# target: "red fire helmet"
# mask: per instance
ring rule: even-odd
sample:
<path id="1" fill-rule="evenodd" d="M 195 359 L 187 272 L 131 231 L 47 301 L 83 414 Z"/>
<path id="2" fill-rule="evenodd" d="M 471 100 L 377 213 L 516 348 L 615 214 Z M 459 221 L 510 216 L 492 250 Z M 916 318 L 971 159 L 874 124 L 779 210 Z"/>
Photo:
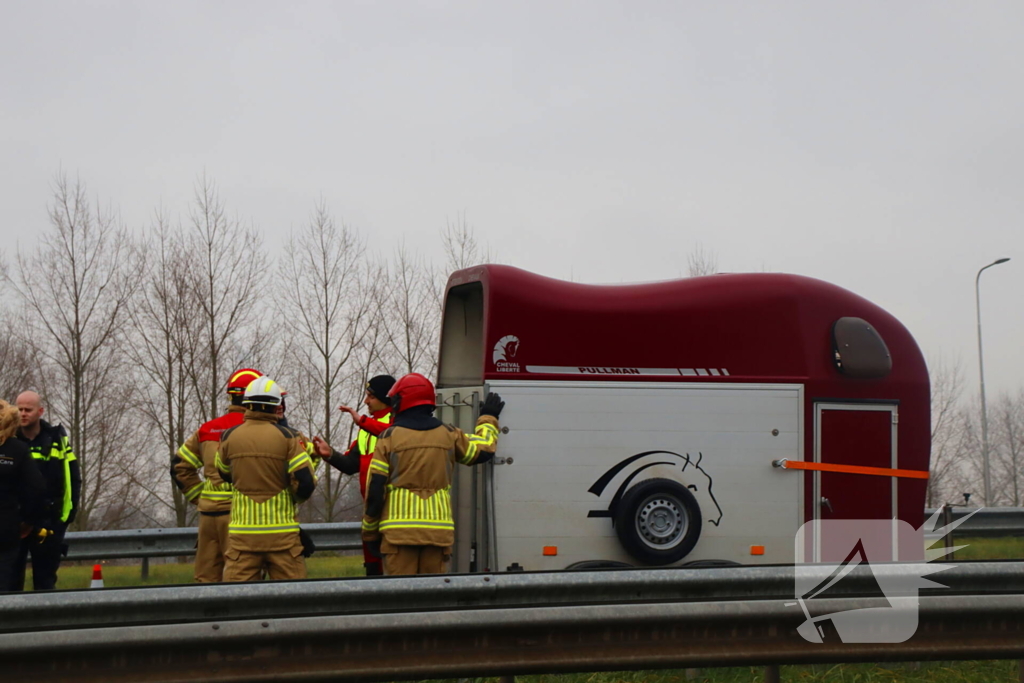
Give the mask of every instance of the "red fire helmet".
<path id="1" fill-rule="evenodd" d="M 263 376 L 260 371 L 250 368 L 236 370 L 230 377 L 227 388 L 227 393 L 231 395 L 242 395 L 251 382 Z"/>
<path id="2" fill-rule="evenodd" d="M 435 405 L 435 388 L 429 379 L 418 373 L 411 373 L 404 376 L 397 381 L 387 394 L 398 413 L 413 407 L 423 405 Z"/>

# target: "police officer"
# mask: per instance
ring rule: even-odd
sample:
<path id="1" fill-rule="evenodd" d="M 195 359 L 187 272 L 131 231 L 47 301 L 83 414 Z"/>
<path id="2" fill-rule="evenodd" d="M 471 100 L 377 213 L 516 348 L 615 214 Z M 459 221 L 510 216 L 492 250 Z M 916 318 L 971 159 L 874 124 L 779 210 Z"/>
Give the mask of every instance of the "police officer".
<path id="1" fill-rule="evenodd" d="M 349 413 L 360 430 L 356 439 L 345 454 L 335 450 L 317 435 L 313 439 L 317 454 L 333 467 L 346 474 L 359 474 L 359 492 L 365 498 L 367 475 L 376 444 L 378 436 L 390 427 L 392 418 L 389 394 L 396 381 L 391 375 L 378 375 L 367 381 L 364 402 L 371 415 L 360 415 L 353 407 L 341 406 L 339 410 Z M 363 543 L 365 575 L 371 576 L 384 574 L 380 557 L 371 552 L 366 543 Z"/>
<path id="2" fill-rule="evenodd" d="M 34 462 L 38 467 L 46 485 L 47 510 L 43 526 L 53 532 L 41 544 L 38 538 L 30 536 L 22 540 L 14 582 L 15 590 L 23 590 L 27 560 L 31 554 L 34 590 L 53 590 L 56 586 L 66 528 L 75 520 L 78 509 L 82 482 L 79 464 L 69 442 L 66 431 L 61 425 L 54 426 L 42 419 L 45 410 L 38 392 L 24 391 L 16 399 L 21 426 L 15 436 L 27 445 Z"/>
<path id="3" fill-rule="evenodd" d="M 215 462 L 222 478 L 235 486 L 230 521 L 224 575 L 224 581 L 258 581 L 265 570 L 271 580 L 306 578 L 306 570 L 296 511 L 297 504 L 306 501 L 314 492 L 316 481 L 307 442 L 296 430 L 279 425 L 277 411 L 282 399 L 280 387 L 265 375 L 249 384 L 242 399 L 246 410 L 243 423 L 226 431 L 222 436 Z"/>
<path id="4" fill-rule="evenodd" d="M 384 573 L 389 575 L 442 573 L 446 571 L 454 539 L 454 523 L 450 494 L 454 464 L 473 465 L 493 459 L 498 437 L 498 418 L 504 405 L 498 394 L 490 393 L 482 405 L 474 434 L 466 435 L 459 429 L 442 423 L 432 415 L 435 408 L 435 391 L 431 382 L 422 375 L 414 373 L 402 377 L 389 392 L 395 417 L 393 425 L 378 439 L 370 467 L 361 537 L 382 555 Z"/>
<path id="5" fill-rule="evenodd" d="M 233 491 L 232 486 L 223 480 L 215 465 L 215 457 L 223 432 L 242 423 L 245 411 L 242 402 L 245 389 L 252 381 L 262 376 L 260 371 L 250 368 L 235 370 L 229 378 L 226 388 L 230 403 L 225 414 L 205 423 L 185 441 L 172 459 L 171 472 L 172 479 L 189 502 L 197 505 L 199 512 L 198 540 L 194 570 L 195 582 L 219 582 L 223 580 L 224 557 L 228 539 L 228 529 Z"/>

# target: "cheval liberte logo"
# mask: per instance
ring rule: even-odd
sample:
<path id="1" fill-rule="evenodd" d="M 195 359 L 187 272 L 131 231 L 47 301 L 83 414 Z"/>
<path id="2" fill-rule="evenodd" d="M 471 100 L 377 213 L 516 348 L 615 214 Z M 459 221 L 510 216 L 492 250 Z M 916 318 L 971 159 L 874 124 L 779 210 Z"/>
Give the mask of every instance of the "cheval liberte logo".
<path id="1" fill-rule="evenodd" d="M 521 372 L 520 364 L 515 359 L 517 355 L 520 343 L 520 340 L 515 335 L 506 335 L 500 339 L 495 345 L 493 353 L 493 361 L 498 372 Z"/>
<path id="2" fill-rule="evenodd" d="M 966 546 L 926 549 L 924 562 L 891 562 L 894 549 L 898 547 L 900 556 L 919 556 L 925 542 L 925 530 L 934 529 L 933 536 L 940 537 L 950 533 L 974 514 L 967 515 L 945 527 L 937 528 L 940 512 L 936 512 L 920 530 L 901 520 L 813 520 L 803 525 L 796 536 L 797 552 L 807 547 L 811 537 L 818 540 L 835 558 L 844 557 L 841 561 L 795 565 L 795 601 L 785 605 L 802 609 L 805 620 L 796 630 L 804 639 L 813 643 L 901 643 L 912 637 L 918 629 L 919 589 L 946 587 L 925 577 L 955 565 L 930 563 Z M 871 606 L 853 608 L 843 604 L 843 598 L 865 593 L 878 596 Z"/>

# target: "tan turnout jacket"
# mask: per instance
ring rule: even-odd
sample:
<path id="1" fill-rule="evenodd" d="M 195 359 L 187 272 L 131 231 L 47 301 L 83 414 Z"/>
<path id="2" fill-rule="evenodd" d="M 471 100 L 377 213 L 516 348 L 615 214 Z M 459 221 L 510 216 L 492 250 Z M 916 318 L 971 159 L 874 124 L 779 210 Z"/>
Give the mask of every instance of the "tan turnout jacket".
<path id="1" fill-rule="evenodd" d="M 190 502 L 197 505 L 200 512 L 226 512 L 231 510 L 232 487 L 222 479 L 215 464 L 215 458 L 222 434 L 232 427 L 241 423 L 245 409 L 240 406 L 230 405 L 225 414 L 204 424 L 190 436 L 178 450 L 172 466 L 173 476 L 186 499 Z"/>
<path id="2" fill-rule="evenodd" d="M 229 534 L 231 549 L 249 552 L 271 552 L 291 549 L 299 544 L 299 529 L 295 507 L 311 495 L 310 481 L 315 485 L 314 470 L 310 456 L 312 446 L 298 431 L 279 425 L 275 415 L 246 410 L 244 423 L 224 433 L 216 459 L 216 464 L 220 472 L 228 474 L 234 487 Z"/>
<path id="3" fill-rule="evenodd" d="M 368 499 L 362 526 L 362 536 L 365 541 L 385 540 L 392 545 L 430 545 L 447 547 L 454 544 L 454 525 L 450 496 L 453 470 L 456 464 L 474 465 L 482 453 L 495 453 L 498 436 L 498 420 L 490 416 L 480 416 L 474 435 L 467 435 L 457 428 L 446 425 L 423 431 L 395 426 L 385 431 L 378 439 L 369 471 L 370 481 L 376 475 L 387 476 L 383 510 L 379 516 L 370 515 L 371 503 Z"/>

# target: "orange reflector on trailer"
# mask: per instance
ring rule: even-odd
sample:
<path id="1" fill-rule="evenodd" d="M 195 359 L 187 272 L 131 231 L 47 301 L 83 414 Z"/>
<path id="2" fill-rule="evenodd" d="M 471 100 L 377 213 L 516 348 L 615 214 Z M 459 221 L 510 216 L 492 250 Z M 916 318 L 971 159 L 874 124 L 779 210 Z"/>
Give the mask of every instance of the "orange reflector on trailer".
<path id="1" fill-rule="evenodd" d="M 929 479 L 929 471 L 883 468 L 799 461 L 794 461 L 786 459 L 772 461 L 773 468 L 831 472 L 903 478 Z"/>
<path id="2" fill-rule="evenodd" d="M 757 556 L 763 556 L 765 553 L 765 546 L 761 545 L 752 545 L 750 548 L 750 554 Z"/>
<path id="3" fill-rule="evenodd" d="M 543 556 L 557 556 L 558 552 L 557 546 L 543 546 Z"/>

